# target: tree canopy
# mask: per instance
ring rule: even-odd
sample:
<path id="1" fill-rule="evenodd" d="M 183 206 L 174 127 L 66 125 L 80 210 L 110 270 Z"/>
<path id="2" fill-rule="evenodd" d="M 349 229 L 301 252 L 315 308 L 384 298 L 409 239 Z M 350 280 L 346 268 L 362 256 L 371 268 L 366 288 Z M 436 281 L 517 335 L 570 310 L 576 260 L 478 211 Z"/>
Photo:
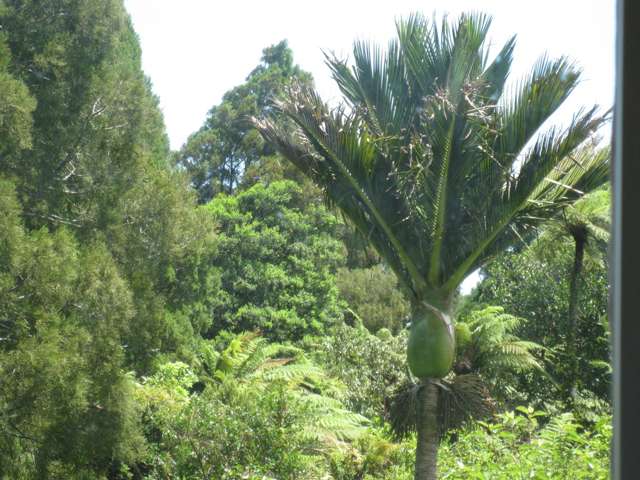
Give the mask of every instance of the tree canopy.
<path id="1" fill-rule="evenodd" d="M 271 100 L 282 94 L 287 86 L 295 82 L 312 85 L 312 76 L 293 63 L 293 53 L 284 39 L 280 43 L 264 48 L 260 64 L 248 75 L 245 83 L 236 87 L 225 93 L 220 104 L 211 108 L 203 125 L 196 133 L 192 134 L 176 156 L 176 164 L 188 173 L 201 202 L 206 202 L 219 193 L 233 193 L 243 182 L 251 184 L 262 174 L 274 173 L 275 152 L 272 145 L 265 142 L 250 122 L 251 117 L 262 117 L 271 110 Z"/>

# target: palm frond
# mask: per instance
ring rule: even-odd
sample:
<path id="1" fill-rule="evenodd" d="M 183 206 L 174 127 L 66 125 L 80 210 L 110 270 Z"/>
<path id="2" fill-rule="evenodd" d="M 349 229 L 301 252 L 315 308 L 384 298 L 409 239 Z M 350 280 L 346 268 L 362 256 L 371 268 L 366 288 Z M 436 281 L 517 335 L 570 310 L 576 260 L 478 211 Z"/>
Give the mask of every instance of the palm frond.
<path id="1" fill-rule="evenodd" d="M 497 112 L 500 129 L 500 133 L 496 140 L 494 149 L 497 160 L 503 165 L 513 165 L 516 161 L 518 155 L 534 136 L 546 121 L 566 99 L 577 85 L 581 72 L 565 57 L 552 60 L 543 55 L 534 66 L 530 74 L 518 83 L 511 94 L 502 96 Z"/>
<path id="2" fill-rule="evenodd" d="M 396 235 L 398 220 L 397 213 L 403 209 L 399 201 L 384 197 L 389 187 L 386 183 L 383 163 L 374 137 L 368 134 L 357 117 L 346 115 L 342 108 L 332 112 L 311 89 L 302 87 L 290 91 L 291 102 L 275 104 L 301 128 L 296 137 L 284 133 L 278 125 L 269 121 L 257 121 L 257 125 L 267 139 L 275 143 L 282 153 L 306 174 L 324 188 L 325 195 L 330 202 L 338 206 L 366 238 L 370 239 L 379 251 L 383 252 L 403 283 L 412 290 L 422 289 L 424 281 L 413 261 Z"/>
<path id="3" fill-rule="evenodd" d="M 530 74 L 510 88 L 506 87 L 516 39 L 510 38 L 491 62 L 488 55 L 487 36 L 492 19 L 482 14 L 466 14 L 451 22 L 445 17 L 440 23 L 417 14 L 396 23 L 397 37 L 384 49 L 369 42 L 355 42 L 352 65 L 327 53 L 326 61 L 345 99 L 345 104 L 331 110 L 312 89 L 294 85 L 273 109 L 293 121 L 294 129 L 278 124 L 277 117 L 253 121 L 259 131 L 288 159 L 322 188 L 329 204 L 338 207 L 385 259 L 403 284 L 416 298 L 424 298 L 429 291 L 452 292 L 470 271 L 481 265 L 504 247 L 535 238 L 535 229 L 542 221 L 605 181 L 608 168 L 605 156 L 582 158 L 579 151 L 608 118 L 593 107 L 577 114 L 568 128 L 540 130 L 578 84 L 580 72 L 567 58 L 551 59 L 543 57 L 534 66 Z"/>
<path id="4" fill-rule="evenodd" d="M 608 180 L 608 148 L 596 154 L 577 157 L 574 155 L 603 123 L 605 118 L 596 114 L 596 109 L 575 116 L 570 126 L 560 133 L 554 127 L 538 139 L 528 152 L 524 154 L 518 173 L 503 184 L 502 190 L 486 198 L 493 206 L 486 209 L 483 223 L 468 232 L 468 238 L 474 239 L 472 248 L 466 252 L 462 248 L 457 253 L 457 267 L 447 282 L 448 287 L 458 284 L 468 272 L 482 265 L 497 252 L 527 237 L 527 233 L 545 222 L 563 208 L 578 199 L 586 192 L 599 187 Z"/>

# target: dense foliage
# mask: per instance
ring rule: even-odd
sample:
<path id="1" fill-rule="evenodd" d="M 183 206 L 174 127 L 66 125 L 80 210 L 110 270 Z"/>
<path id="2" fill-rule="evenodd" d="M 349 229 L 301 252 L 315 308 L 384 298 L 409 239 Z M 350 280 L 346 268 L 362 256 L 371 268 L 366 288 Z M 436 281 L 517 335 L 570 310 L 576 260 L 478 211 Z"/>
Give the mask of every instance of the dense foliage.
<path id="1" fill-rule="evenodd" d="M 0 185 L 0 215 L 3 227 L 0 231 L 0 326 L 2 334 L 0 346 L 0 474 L 5 478 L 48 478 L 72 468 L 105 471 L 114 457 L 127 461 L 134 460 L 143 442 L 137 428 L 138 418 L 132 396 L 133 380 L 123 369 L 126 341 L 135 334 L 131 330 L 135 310 L 132 295 L 104 243 L 91 243 L 82 247 L 65 228 L 50 233 L 44 228 L 27 233 L 20 222 L 18 205 L 10 184 L 4 180 Z"/>
<path id="2" fill-rule="evenodd" d="M 404 363 L 405 335 L 395 337 L 387 330 L 380 330 L 377 336 L 372 335 L 363 326 L 351 327 L 344 324 L 334 328 L 329 335 L 315 339 L 306 339 L 313 351 L 331 374 L 347 385 L 347 403 L 351 409 L 371 418 L 385 418 L 387 408 L 386 401 L 393 395 L 393 391 L 403 382 L 407 375 Z"/>
<path id="3" fill-rule="evenodd" d="M 499 415 L 495 423 L 481 423 L 460 433 L 455 442 L 446 443 L 443 449 L 442 462 L 443 478 L 460 479 L 490 478 L 500 480 L 523 479 L 604 479 L 609 477 L 609 458 L 612 427 L 610 416 L 599 417 L 592 428 L 585 429 L 569 412 L 549 419 L 543 412 L 521 407 L 514 411 Z M 544 426 L 540 426 L 540 418 L 546 422 Z"/>
<path id="4" fill-rule="evenodd" d="M 211 223 L 218 225 L 217 252 L 212 261 L 221 276 L 221 288 L 217 293 L 218 301 L 213 311 L 215 321 L 214 330 L 226 329 L 234 331 L 259 330 L 271 338 L 295 340 L 309 333 L 321 333 L 329 325 L 335 324 L 341 317 L 334 272 L 342 260 L 344 249 L 336 239 L 336 219 L 318 202 L 304 202 L 301 187 L 290 181 L 277 181 L 267 186 L 258 184 L 234 196 L 220 195 L 206 206 Z"/>
<path id="5" fill-rule="evenodd" d="M 230 90 L 179 152 L 170 152 L 157 98 L 141 69 L 139 44 L 121 0 L 0 0 L 0 479 L 140 480 L 144 479 L 309 480 L 407 480 L 414 477 L 417 381 L 405 362 L 411 309 L 406 282 L 397 267 L 368 244 L 377 231 L 359 231 L 321 200 L 320 192 L 258 134 L 248 117 L 271 117 L 283 129 L 293 130 L 293 122 L 275 114 L 270 100 L 287 94 L 291 86 L 312 87 L 311 76 L 296 66 L 286 41 L 268 47 L 244 83 Z M 457 297 L 456 353 L 453 371 L 438 384 L 444 399 L 437 419 L 444 425 L 440 470 L 443 478 L 606 478 L 610 428 L 606 260 L 608 195 L 604 193 L 526 234 L 531 247 L 497 252 L 497 260 L 483 270 L 483 280 L 471 297 Z M 576 224 L 587 233 L 581 275 L 573 277 Z M 575 350 L 579 375 L 571 382 L 574 366 L 567 359 Z M 575 386 L 580 394 L 568 399 L 564 392 Z M 427 105 L 433 115 L 442 113 L 433 101 Z M 333 67 L 348 76 L 334 59 Z"/>
<path id="6" fill-rule="evenodd" d="M 583 289 L 579 304 L 579 322 L 577 328 L 575 357 L 579 366 L 576 376 L 569 368 L 570 364 L 567 360 L 569 322 L 568 318 L 570 274 L 573 262 L 574 246 L 569 238 L 559 239 L 554 236 L 552 249 L 548 239 L 541 238 L 538 245 L 520 252 L 507 252 L 485 270 L 485 277 L 474 294 L 476 301 L 500 304 L 509 312 L 524 318 L 516 331 L 520 336 L 543 345 L 550 350 L 541 355 L 551 379 L 527 376 L 519 377 L 519 391 L 526 394 L 526 399 L 521 400 L 540 404 L 544 402 L 562 398 L 561 386 L 569 381 L 576 381 L 579 390 L 588 396 L 590 392 L 603 399 L 609 398 L 610 380 L 608 322 L 607 318 L 608 276 L 606 265 L 603 260 L 607 256 L 602 250 L 593 252 L 592 257 L 586 263 L 581 277 Z"/>
<path id="7" fill-rule="evenodd" d="M 343 268 L 338 271 L 336 280 L 341 296 L 352 309 L 352 315 L 365 326 L 374 333 L 383 328 L 387 329 L 396 334 L 405 327 L 409 319 L 410 307 L 405 297 L 399 288 L 394 274 L 384 264 L 377 264 L 367 268 Z"/>

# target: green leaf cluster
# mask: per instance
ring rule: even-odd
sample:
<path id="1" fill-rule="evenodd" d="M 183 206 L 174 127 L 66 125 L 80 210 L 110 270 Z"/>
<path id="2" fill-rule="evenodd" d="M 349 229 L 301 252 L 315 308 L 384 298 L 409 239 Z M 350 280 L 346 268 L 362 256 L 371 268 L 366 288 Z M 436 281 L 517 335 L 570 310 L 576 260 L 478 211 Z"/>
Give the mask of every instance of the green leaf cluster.
<path id="1" fill-rule="evenodd" d="M 512 88 L 505 87 L 513 57 L 515 37 L 507 41 L 492 60 L 488 54 L 487 34 L 492 20 L 483 14 L 464 14 L 454 21 L 445 18 L 441 24 L 418 14 L 397 22 L 397 35 L 385 50 L 368 42 L 354 42 L 352 64 L 329 55 L 326 60 L 344 97 L 344 104 L 331 109 L 309 85 L 293 85 L 285 99 L 275 102 L 275 109 L 296 125 L 293 129 L 274 118 L 253 120 L 265 138 L 322 189 L 329 203 L 336 205 L 378 251 L 417 301 L 433 302 L 440 309 L 468 273 L 482 265 L 495 254 L 529 236 L 533 228 L 586 191 L 601 185 L 608 177 L 607 152 L 572 156 L 607 119 L 594 108 L 576 113 L 568 129 L 552 128 L 546 131 L 541 127 L 576 87 L 581 73 L 565 57 L 554 60 L 544 57 L 535 64 L 530 74 Z"/>
<path id="2" fill-rule="evenodd" d="M 214 332 L 224 329 L 236 332 L 258 329 L 270 338 L 280 340 L 296 340 L 307 334 L 320 333 L 340 320 L 342 312 L 335 283 L 335 272 L 342 259 L 342 246 L 335 238 L 337 220 L 318 202 L 304 202 L 302 188 L 291 181 L 277 181 L 269 185 L 258 184 L 234 196 L 220 195 L 204 207 L 210 218 L 210 222 L 218 225 L 217 250 L 213 263 L 220 272 L 221 284 L 218 302 L 213 310 Z"/>

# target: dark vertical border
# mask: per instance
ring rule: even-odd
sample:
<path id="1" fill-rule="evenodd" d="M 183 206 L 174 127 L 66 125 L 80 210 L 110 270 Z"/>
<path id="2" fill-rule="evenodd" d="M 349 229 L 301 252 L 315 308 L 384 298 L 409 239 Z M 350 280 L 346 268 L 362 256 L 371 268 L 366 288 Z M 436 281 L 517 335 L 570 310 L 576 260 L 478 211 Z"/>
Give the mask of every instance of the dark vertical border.
<path id="1" fill-rule="evenodd" d="M 613 137 L 614 158 L 613 165 L 613 228 L 611 317 L 613 321 L 614 403 L 614 431 L 612 465 L 612 479 L 617 480 L 629 480 L 640 479 L 640 287 L 640 234 L 637 220 L 640 216 L 640 131 L 637 127 L 640 122 L 640 0 L 617 0 L 616 85 Z"/>

